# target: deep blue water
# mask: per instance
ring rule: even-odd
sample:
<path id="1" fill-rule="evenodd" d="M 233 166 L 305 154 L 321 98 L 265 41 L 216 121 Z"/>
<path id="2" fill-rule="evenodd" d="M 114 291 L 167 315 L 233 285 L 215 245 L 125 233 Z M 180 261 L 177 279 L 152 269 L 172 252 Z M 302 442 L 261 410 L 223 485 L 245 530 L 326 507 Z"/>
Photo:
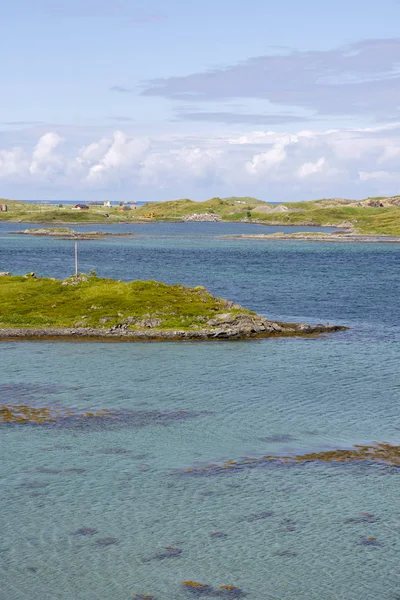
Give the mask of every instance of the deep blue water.
<path id="1" fill-rule="evenodd" d="M 198 224 L 194 227 L 154 224 L 141 227 L 139 237 L 80 242 L 80 271 L 97 270 L 98 275 L 123 279 L 150 279 L 205 286 L 216 294 L 237 301 L 272 318 L 346 324 L 350 331 L 317 339 L 294 339 L 225 343 L 4 343 L 0 345 L 0 393 L 4 402 L 27 402 L 36 406 L 57 405 L 80 411 L 104 408 L 133 411 L 134 420 L 124 418 L 110 427 L 38 427 L 14 426 L 0 429 L 0 600 L 95 600 L 127 600 L 134 593 L 151 595 L 160 600 L 192 598 L 180 583 L 188 578 L 217 587 L 226 583 L 242 587 L 249 600 L 374 600 L 398 598 L 400 586 L 397 563 L 400 527 L 399 470 L 370 464 L 332 465 L 308 463 L 301 466 L 253 466 L 195 478 L 185 469 L 270 454 L 340 447 L 377 440 L 400 443 L 399 395 L 400 331 L 399 246 L 388 244 L 335 244 L 227 239 L 220 236 L 246 232 L 247 225 Z M 63 277 L 73 271 L 73 242 L 0 234 L 0 270 Z M 85 526 L 96 531 L 90 535 L 72 535 Z M 361 539 L 375 536 L 377 545 L 363 545 Z M 183 551 L 170 556 L 163 546 L 177 547 Z M 1 224 L 1 231 L 15 229 L 15 224 Z M 173 417 L 181 409 L 188 411 L 185 418 Z"/>

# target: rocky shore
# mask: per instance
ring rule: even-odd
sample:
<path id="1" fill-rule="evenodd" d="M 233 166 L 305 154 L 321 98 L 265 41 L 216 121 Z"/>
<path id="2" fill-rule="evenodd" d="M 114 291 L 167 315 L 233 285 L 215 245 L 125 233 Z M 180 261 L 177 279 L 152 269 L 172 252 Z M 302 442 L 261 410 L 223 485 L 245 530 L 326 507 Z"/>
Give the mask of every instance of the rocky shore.
<path id="1" fill-rule="evenodd" d="M 129 329 L 129 323 L 122 322 L 107 329 L 84 327 L 55 327 L 33 328 L 0 328 L 0 340 L 68 340 L 97 341 L 101 340 L 128 341 L 162 341 L 195 340 L 233 340 L 275 337 L 311 337 L 323 334 L 346 330 L 346 327 L 326 324 L 309 325 L 305 324 L 290 324 L 271 321 L 259 315 L 241 315 L 226 313 L 208 321 L 206 327 L 196 330 L 175 329 L 169 330 L 157 328 L 157 319 L 147 319 L 148 325 L 140 329 Z"/>

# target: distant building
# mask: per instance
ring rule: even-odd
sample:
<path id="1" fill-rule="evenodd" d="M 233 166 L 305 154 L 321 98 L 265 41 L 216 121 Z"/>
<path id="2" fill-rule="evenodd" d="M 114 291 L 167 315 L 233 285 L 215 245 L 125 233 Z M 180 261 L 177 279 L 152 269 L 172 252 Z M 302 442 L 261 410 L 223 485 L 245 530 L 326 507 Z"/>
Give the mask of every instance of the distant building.
<path id="1" fill-rule="evenodd" d="M 73 209 L 78 210 L 89 210 L 89 206 L 85 204 L 76 204 L 73 208 Z"/>
<path id="2" fill-rule="evenodd" d="M 103 206 L 107 207 L 111 207 L 111 202 L 108 200 L 106 200 L 103 202 Z"/>
<path id="3" fill-rule="evenodd" d="M 0 212 L 7 212 L 8 208 L 9 207 L 5 204 L 0 204 Z"/>
<path id="4" fill-rule="evenodd" d="M 121 206 L 119 208 L 120 211 L 126 211 L 131 210 L 131 206 L 125 205 Z"/>

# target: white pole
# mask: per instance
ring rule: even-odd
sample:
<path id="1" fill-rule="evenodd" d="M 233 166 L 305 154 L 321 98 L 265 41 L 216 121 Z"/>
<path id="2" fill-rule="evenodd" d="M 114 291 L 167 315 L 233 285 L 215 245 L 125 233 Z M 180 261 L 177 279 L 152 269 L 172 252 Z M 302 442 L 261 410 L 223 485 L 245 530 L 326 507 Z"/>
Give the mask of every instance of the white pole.
<path id="1" fill-rule="evenodd" d="M 78 277 L 78 244 L 79 243 L 75 242 L 75 276 Z"/>

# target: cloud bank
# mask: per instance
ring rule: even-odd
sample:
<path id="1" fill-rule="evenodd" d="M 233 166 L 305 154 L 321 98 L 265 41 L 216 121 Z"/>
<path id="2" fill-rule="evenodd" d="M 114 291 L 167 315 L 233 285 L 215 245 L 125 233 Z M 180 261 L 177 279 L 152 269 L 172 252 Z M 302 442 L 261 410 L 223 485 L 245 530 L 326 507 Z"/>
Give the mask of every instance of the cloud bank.
<path id="1" fill-rule="evenodd" d="M 53 131 L 45 133 L 30 146 L 14 146 L 0 149 L 0 188 L 25 185 L 31 190 L 45 186 L 53 190 L 70 189 L 80 194 L 91 191 L 136 191 L 153 190 L 155 198 L 186 197 L 189 191 L 198 198 L 218 194 L 252 194 L 267 200 L 296 200 L 343 195 L 358 197 L 369 195 L 398 193 L 400 188 L 399 160 L 400 156 L 400 123 L 381 127 L 314 132 L 302 130 L 295 134 L 270 131 L 256 131 L 237 136 L 202 136 L 195 139 L 133 136 L 120 130 L 80 147 Z"/>

